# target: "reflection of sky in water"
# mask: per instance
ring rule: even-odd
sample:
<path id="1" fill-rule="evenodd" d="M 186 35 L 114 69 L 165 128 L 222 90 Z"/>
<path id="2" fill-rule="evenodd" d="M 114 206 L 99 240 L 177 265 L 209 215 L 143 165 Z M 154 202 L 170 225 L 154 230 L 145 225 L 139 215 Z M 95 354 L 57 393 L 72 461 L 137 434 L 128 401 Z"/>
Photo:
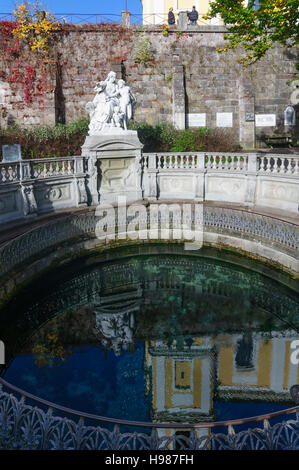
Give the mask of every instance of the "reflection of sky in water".
<path id="1" fill-rule="evenodd" d="M 142 368 L 144 353 L 144 346 L 137 342 L 134 353 L 130 354 L 123 353 L 117 358 L 112 351 L 107 351 L 106 361 L 104 357 L 104 351 L 102 347 L 87 347 L 75 348 L 73 354 L 64 361 L 52 367 L 35 367 L 35 355 L 23 355 L 16 358 L 11 365 L 5 375 L 6 380 L 34 394 L 38 394 L 40 397 L 67 407 L 83 411 L 111 417 L 128 418 L 135 420 L 149 420 L 149 408 L 148 399 L 145 395 L 144 375 Z"/>

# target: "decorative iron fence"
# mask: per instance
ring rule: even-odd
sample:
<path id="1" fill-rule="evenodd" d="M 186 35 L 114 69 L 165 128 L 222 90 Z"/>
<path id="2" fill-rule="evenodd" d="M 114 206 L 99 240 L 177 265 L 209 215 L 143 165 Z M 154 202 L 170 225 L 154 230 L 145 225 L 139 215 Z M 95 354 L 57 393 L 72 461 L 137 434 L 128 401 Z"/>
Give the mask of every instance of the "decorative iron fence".
<path id="1" fill-rule="evenodd" d="M 171 424 L 139 422 L 109 418 L 76 411 L 55 404 L 39 398 L 12 385 L 0 378 L 0 449 L 53 449 L 76 450 L 82 449 L 97 450 L 299 450 L 299 405 L 286 410 L 250 418 L 220 422 L 211 422 L 192 424 Z M 270 421 L 279 417 L 285 417 L 293 414 L 293 418 L 271 425 Z M 239 425 L 253 425 L 258 425 L 241 431 L 236 430 Z M 133 431 L 127 431 L 129 426 Z M 258 427 L 259 422 L 262 426 Z M 221 432 L 216 431 L 220 428 Z"/>

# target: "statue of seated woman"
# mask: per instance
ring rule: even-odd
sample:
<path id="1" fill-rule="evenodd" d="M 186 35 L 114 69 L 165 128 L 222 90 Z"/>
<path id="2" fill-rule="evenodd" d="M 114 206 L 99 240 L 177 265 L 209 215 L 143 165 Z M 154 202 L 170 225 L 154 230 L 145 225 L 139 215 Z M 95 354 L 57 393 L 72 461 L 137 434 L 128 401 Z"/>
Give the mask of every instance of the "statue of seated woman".
<path id="1" fill-rule="evenodd" d="M 127 130 L 127 125 L 133 114 L 133 107 L 136 102 L 136 100 L 130 89 L 123 80 L 119 80 L 118 84 L 116 84 L 116 76 L 115 72 L 111 71 L 105 80 L 97 83 L 94 89 L 96 91 L 96 95 L 94 99 L 86 104 L 86 108 L 90 115 L 89 135 L 96 135 L 104 131 L 105 128 L 115 128 Z"/>

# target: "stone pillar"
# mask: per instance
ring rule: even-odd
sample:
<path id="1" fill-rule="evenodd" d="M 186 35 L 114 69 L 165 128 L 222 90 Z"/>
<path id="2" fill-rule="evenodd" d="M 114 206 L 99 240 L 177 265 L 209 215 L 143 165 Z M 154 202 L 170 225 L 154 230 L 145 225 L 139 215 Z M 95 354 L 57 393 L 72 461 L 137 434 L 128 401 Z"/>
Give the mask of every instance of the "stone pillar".
<path id="1" fill-rule="evenodd" d="M 88 198 L 86 188 L 86 180 L 84 170 L 84 158 L 82 157 L 77 157 L 75 161 L 75 172 L 76 178 L 75 191 L 75 195 L 76 203 L 77 207 L 87 205 L 88 201 Z"/>
<path id="2" fill-rule="evenodd" d="M 247 179 L 246 177 L 247 182 L 246 187 L 245 201 L 246 205 L 250 206 L 254 206 L 255 205 L 256 195 L 257 183 L 258 161 L 258 154 L 256 153 L 249 153 L 248 156 Z"/>
<path id="3" fill-rule="evenodd" d="M 119 134 L 116 133 L 115 127 L 112 132 L 100 135 L 88 136 L 82 148 L 82 156 L 88 158 L 89 163 L 87 188 L 90 194 L 90 198 L 91 204 L 109 204 L 118 202 L 118 197 L 124 196 L 127 202 L 131 202 L 142 200 L 142 192 L 141 183 L 142 175 L 140 174 L 141 156 L 142 145 L 138 138 L 137 131 L 123 131 L 119 130 Z"/>
<path id="4" fill-rule="evenodd" d="M 181 29 L 187 29 L 188 25 L 188 21 L 187 10 L 183 11 L 179 11 L 178 16 L 178 28 Z"/>
<path id="5" fill-rule="evenodd" d="M 205 195 L 205 154 L 203 153 L 199 153 L 197 159 L 197 169 L 196 169 L 194 174 L 196 179 L 195 184 L 195 198 L 194 196 L 195 201 L 204 201 Z"/>
<path id="6" fill-rule="evenodd" d="M 185 106 L 186 108 L 185 97 L 185 89 L 184 72 L 184 68 L 179 59 L 180 56 L 174 55 L 173 60 L 173 78 L 172 82 L 173 86 L 173 122 L 174 126 L 178 129 L 185 129 L 186 127 Z"/>
<path id="7" fill-rule="evenodd" d="M 121 12 L 122 16 L 122 25 L 126 27 L 130 26 L 130 12 L 128 11 L 123 11 Z"/>
<path id="8" fill-rule="evenodd" d="M 155 200 L 158 198 L 157 185 L 157 177 L 158 171 L 156 161 L 157 157 L 156 154 L 152 154 L 148 156 L 148 165 L 147 170 L 145 176 L 146 176 L 144 192 L 144 197 L 148 199 L 149 200 Z"/>
<path id="9" fill-rule="evenodd" d="M 255 149 L 255 106 L 254 89 L 251 82 L 250 78 L 248 74 L 241 74 L 238 90 L 239 96 L 239 132 L 240 142 L 244 149 Z"/>

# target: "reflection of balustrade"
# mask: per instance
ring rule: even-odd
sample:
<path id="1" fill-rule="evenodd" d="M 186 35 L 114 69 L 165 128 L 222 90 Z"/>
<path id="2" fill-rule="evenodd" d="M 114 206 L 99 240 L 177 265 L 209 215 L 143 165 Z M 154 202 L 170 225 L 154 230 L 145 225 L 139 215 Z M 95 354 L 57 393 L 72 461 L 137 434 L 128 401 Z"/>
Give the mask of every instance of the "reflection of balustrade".
<path id="1" fill-rule="evenodd" d="M 171 424 L 144 422 L 140 422 L 103 417 L 66 408 L 39 398 L 12 385 L 0 378 L 0 382 L 9 392 L 0 389 L 0 448 L 11 449 L 69 449 L 118 450 L 216 450 L 240 450 L 244 449 L 267 450 L 299 450 L 299 407 L 295 406 L 285 410 L 255 417 L 221 422 L 210 422 L 194 424 L 175 423 Z M 293 419 L 271 425 L 270 420 L 293 415 Z M 249 425 L 247 430 L 238 430 L 238 425 Z M 33 406 L 25 403 L 26 398 L 33 401 Z M 122 433 L 120 426 L 127 426 Z M 90 421 L 96 422 L 94 426 L 90 426 Z M 56 411 L 64 415 L 55 415 Z M 140 427 L 143 432 L 137 432 Z M 256 428 L 249 427 L 256 424 Z M 128 426 L 132 428 L 128 433 Z M 79 417 L 79 421 L 74 420 Z"/>

